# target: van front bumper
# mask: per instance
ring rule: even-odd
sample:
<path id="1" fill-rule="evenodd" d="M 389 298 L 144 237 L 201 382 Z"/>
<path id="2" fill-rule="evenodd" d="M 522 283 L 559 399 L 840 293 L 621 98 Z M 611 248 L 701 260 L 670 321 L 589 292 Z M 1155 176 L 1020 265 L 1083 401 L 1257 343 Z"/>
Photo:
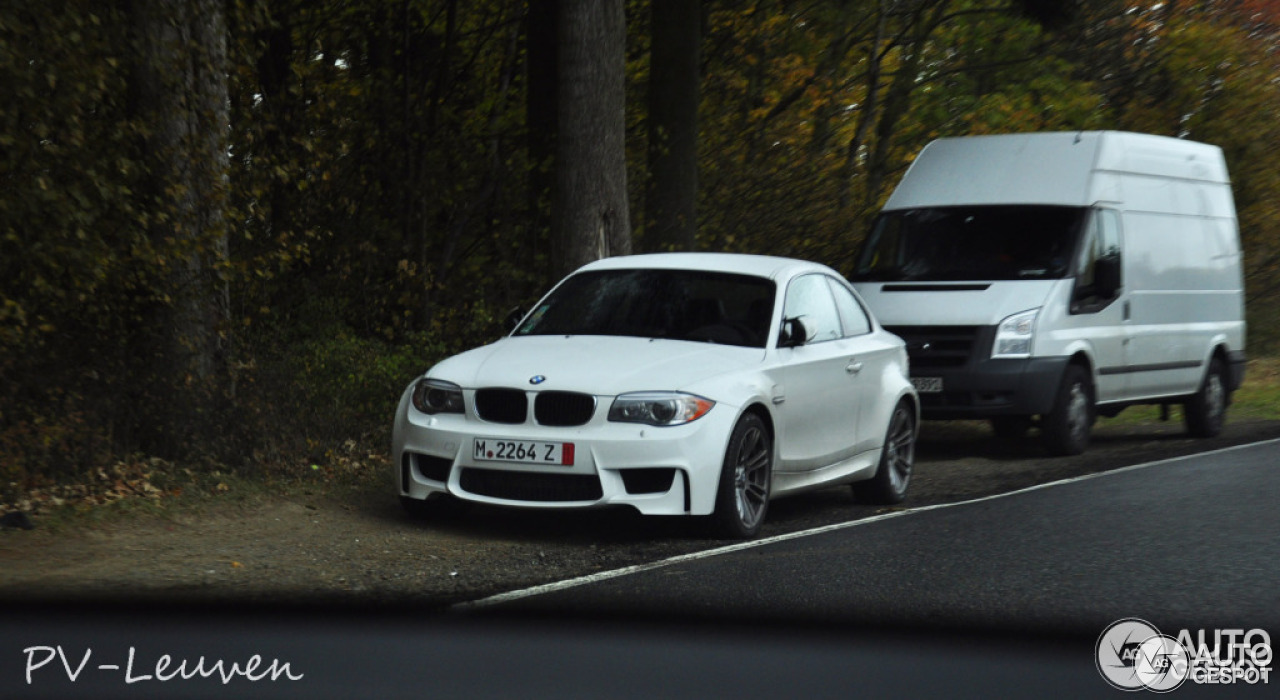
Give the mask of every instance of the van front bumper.
<path id="1" fill-rule="evenodd" d="M 1051 411 L 1064 372 L 1070 357 L 1056 357 L 1011 359 L 989 359 L 954 368 L 929 367 L 911 368 L 911 376 L 919 392 L 922 419 L 980 419 L 1004 416 L 1039 415 Z M 932 378 L 941 379 L 941 391 L 927 391 L 928 380 Z"/>

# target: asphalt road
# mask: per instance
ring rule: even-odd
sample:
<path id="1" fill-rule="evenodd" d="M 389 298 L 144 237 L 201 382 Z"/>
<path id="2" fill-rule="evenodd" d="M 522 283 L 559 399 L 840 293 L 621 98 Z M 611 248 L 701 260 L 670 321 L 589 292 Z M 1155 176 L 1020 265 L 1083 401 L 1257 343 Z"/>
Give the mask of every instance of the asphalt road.
<path id="1" fill-rule="evenodd" d="M 1104 627 L 1123 617 L 1142 617 L 1172 635 L 1179 628 L 1263 628 L 1280 635 L 1280 540 L 1277 536 L 1280 439 L 1113 471 L 981 500 L 897 511 L 853 522 L 636 566 L 631 574 L 596 573 L 590 582 L 473 605 L 461 616 L 422 616 L 413 609 L 313 610 L 116 608 L 99 605 L 15 611 L 0 620 L 0 697 L 436 697 L 442 698 L 575 697 L 1119 697 L 1094 668 L 1095 642 Z M 1175 697 L 1274 697 L 1274 685 L 1202 686 L 1185 683 Z M 262 672 L 284 666 L 296 675 L 273 680 Z M 208 674 L 177 675 L 175 669 L 210 669 Z M 257 677 L 245 668 L 261 656 Z"/>
<path id="2" fill-rule="evenodd" d="M 491 606 L 505 612 L 601 614 L 742 620 L 769 619 L 997 630 L 1007 629 L 1096 635 L 1117 618 L 1141 617 L 1163 629 L 1184 627 L 1261 628 L 1280 633 L 1280 440 L 1150 464 L 982 500 L 905 512 L 803 537 L 761 543 L 721 554 L 690 559 Z"/>

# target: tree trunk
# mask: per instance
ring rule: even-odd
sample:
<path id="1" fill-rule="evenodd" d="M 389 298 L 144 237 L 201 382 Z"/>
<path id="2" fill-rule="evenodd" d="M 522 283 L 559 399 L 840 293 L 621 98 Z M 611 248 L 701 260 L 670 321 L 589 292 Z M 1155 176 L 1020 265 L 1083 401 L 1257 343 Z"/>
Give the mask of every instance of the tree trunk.
<path id="1" fill-rule="evenodd" d="M 652 33 L 650 79 L 648 95 L 649 118 L 648 129 L 648 175 L 645 205 L 645 248 L 652 251 L 671 250 L 693 250 L 696 244 L 697 150 L 697 115 L 699 102 L 701 18 L 700 0 L 653 0 L 651 20 Z"/>
<path id="2" fill-rule="evenodd" d="M 924 52 L 933 33 L 943 21 L 949 0 L 934 0 L 932 5 L 922 4 L 912 20 L 913 24 L 909 41 L 902 47 L 897 70 L 885 93 L 882 107 L 876 117 L 874 133 L 875 138 L 870 148 L 866 170 L 866 184 L 864 194 L 865 209 L 869 211 L 877 209 L 892 167 L 891 160 L 893 141 L 899 122 L 908 112 L 913 94 L 918 86 L 918 78 Z"/>
<path id="3" fill-rule="evenodd" d="M 554 211 L 553 264 L 564 274 L 596 259 L 631 253 L 625 150 L 625 22 L 622 0 L 563 0 L 559 15 L 559 98 L 556 160 L 557 186 Z"/>
<path id="4" fill-rule="evenodd" d="M 218 327 L 228 316 L 228 287 L 217 270 L 228 254 L 223 218 L 227 171 L 228 112 L 226 22 L 222 0 L 134 0 L 131 5 L 136 61 L 131 94 L 134 113 L 144 127 L 139 147 L 150 174 L 150 188 L 141 194 L 148 236 L 160 275 L 150 292 L 166 302 L 156 305 L 144 325 L 135 354 L 141 362 L 144 406 L 137 411 L 145 448 L 173 456 L 216 433 L 211 420 L 224 396 L 225 359 Z"/>
<path id="5" fill-rule="evenodd" d="M 539 242 L 546 240 L 552 225 L 551 204 L 554 194 L 555 171 L 554 162 L 556 144 L 558 96 L 557 61 L 557 0 L 530 0 L 525 29 L 527 84 L 526 110 L 527 138 L 530 165 L 528 196 L 531 254 L 539 251 Z"/>

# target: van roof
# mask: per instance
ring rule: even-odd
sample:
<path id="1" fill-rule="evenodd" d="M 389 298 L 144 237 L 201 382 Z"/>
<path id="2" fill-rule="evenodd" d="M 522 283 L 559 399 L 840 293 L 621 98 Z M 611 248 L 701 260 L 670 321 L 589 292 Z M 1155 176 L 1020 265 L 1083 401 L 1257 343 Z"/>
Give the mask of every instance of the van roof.
<path id="1" fill-rule="evenodd" d="M 1094 205 L 1098 192 L 1095 174 L 1108 173 L 1228 184 L 1229 180 L 1221 150 L 1216 146 L 1162 136 L 1113 131 L 1008 134 L 938 139 L 924 147 L 885 206 L 886 210 L 938 206 L 985 204 L 1034 204 L 1082 206 Z"/>

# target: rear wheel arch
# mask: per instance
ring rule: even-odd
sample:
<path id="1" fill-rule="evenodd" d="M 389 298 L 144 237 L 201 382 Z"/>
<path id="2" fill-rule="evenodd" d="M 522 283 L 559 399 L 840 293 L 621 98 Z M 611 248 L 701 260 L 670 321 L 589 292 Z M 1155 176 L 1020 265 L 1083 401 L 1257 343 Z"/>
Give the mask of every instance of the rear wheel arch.
<path id="1" fill-rule="evenodd" d="M 1231 364 L 1230 358 L 1230 354 L 1225 343 L 1221 342 L 1215 345 L 1209 357 L 1210 362 L 1216 360 L 1221 363 L 1221 366 L 1229 372 Z M 1231 391 L 1229 383 L 1228 385 L 1228 391 Z M 1228 395 L 1228 404 L 1229 402 L 1229 393 Z"/>
<path id="2" fill-rule="evenodd" d="M 919 430 L 919 410 L 912 396 L 904 395 L 896 401 L 889 419 L 876 471 L 870 479 L 853 483 L 852 488 L 855 499 L 860 502 L 888 505 L 899 503 L 905 498 L 913 470 L 915 446 Z"/>
<path id="3" fill-rule="evenodd" d="M 1184 403 L 1184 420 L 1189 433 L 1196 437 L 1214 437 L 1221 433 L 1225 421 L 1226 412 L 1231 400 L 1228 357 L 1222 346 L 1218 346 L 1210 356 L 1197 389 Z"/>

